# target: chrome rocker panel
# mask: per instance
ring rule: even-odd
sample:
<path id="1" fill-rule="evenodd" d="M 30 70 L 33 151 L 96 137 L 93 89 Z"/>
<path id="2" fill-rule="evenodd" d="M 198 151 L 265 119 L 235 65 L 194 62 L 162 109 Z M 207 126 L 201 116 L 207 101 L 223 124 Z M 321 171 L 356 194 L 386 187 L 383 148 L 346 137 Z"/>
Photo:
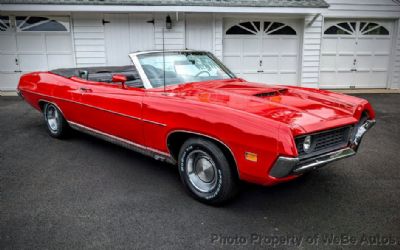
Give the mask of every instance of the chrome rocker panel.
<path id="1" fill-rule="evenodd" d="M 368 120 L 362 125 L 361 125 L 355 133 L 354 139 L 349 143 L 349 147 L 331 152 L 321 155 L 307 159 L 300 160 L 299 158 L 295 157 L 279 157 L 272 168 L 271 167 L 270 176 L 277 178 L 282 178 L 291 175 L 301 174 L 315 169 L 323 166 L 328 163 L 349 157 L 355 155 L 361 142 L 362 138 L 368 130 L 374 126 L 376 122 L 375 120 Z"/>
<path id="2" fill-rule="evenodd" d="M 126 148 L 134 151 L 151 157 L 157 160 L 167 162 L 174 165 L 176 162 L 171 155 L 160 151 L 159 150 L 143 146 L 144 145 L 137 144 L 119 137 L 108 134 L 95 129 L 91 128 L 85 126 L 74 122 L 68 121 L 69 126 L 74 129 L 81 132 L 91 135 L 98 138 L 109 142 Z"/>

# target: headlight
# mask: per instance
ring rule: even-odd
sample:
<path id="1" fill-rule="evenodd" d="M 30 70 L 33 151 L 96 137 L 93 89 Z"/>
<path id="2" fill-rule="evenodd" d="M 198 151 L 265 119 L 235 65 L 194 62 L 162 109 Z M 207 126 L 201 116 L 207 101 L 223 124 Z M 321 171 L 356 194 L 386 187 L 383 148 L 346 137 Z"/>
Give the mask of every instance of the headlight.
<path id="1" fill-rule="evenodd" d="M 304 140 L 303 145 L 304 152 L 308 153 L 310 151 L 312 142 L 311 141 L 311 136 L 306 136 Z"/>

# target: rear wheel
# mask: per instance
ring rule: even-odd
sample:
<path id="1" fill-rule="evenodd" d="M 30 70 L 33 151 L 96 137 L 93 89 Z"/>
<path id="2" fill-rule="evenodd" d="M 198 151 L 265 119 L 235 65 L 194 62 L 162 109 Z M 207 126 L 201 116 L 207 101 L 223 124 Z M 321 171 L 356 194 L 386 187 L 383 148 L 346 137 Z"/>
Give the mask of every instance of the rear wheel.
<path id="1" fill-rule="evenodd" d="M 202 138 L 193 138 L 186 141 L 181 148 L 179 155 L 179 170 L 181 179 L 185 187 L 191 195 L 202 202 L 215 205 L 223 203 L 232 198 L 237 192 L 238 180 L 233 168 L 235 166 L 230 166 L 226 156 L 223 152 L 217 145 L 210 141 Z"/>
<path id="2" fill-rule="evenodd" d="M 46 122 L 47 128 L 48 133 L 53 137 L 58 138 L 63 138 L 67 136 L 69 131 L 69 127 L 67 122 L 63 116 L 61 112 L 55 105 L 50 103 L 46 103 L 43 110 L 45 122 Z"/>

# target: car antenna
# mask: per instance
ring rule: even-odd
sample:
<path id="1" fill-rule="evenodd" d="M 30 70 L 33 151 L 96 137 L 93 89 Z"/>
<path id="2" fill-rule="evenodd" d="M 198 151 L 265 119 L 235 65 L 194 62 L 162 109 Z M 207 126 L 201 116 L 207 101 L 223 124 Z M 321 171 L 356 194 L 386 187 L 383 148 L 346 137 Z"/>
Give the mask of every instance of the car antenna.
<path id="1" fill-rule="evenodd" d="M 165 28 L 162 28 L 162 48 L 163 64 L 163 84 L 164 94 L 166 91 L 166 82 L 165 65 L 165 39 L 164 35 L 165 31 Z"/>

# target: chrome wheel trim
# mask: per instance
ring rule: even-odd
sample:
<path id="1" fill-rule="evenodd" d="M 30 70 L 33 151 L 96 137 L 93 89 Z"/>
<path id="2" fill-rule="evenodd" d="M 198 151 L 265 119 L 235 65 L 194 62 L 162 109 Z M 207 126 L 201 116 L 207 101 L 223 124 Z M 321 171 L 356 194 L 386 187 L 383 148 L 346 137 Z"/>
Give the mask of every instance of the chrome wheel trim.
<path id="1" fill-rule="evenodd" d="M 59 128 L 59 119 L 60 119 L 58 110 L 53 106 L 48 106 L 46 110 L 46 119 L 48 126 L 52 132 L 58 132 Z"/>
<path id="2" fill-rule="evenodd" d="M 206 193 L 212 191 L 217 185 L 217 170 L 215 162 L 212 159 L 207 153 L 201 150 L 193 150 L 187 155 L 186 166 L 186 174 L 190 182 L 196 190 Z"/>

